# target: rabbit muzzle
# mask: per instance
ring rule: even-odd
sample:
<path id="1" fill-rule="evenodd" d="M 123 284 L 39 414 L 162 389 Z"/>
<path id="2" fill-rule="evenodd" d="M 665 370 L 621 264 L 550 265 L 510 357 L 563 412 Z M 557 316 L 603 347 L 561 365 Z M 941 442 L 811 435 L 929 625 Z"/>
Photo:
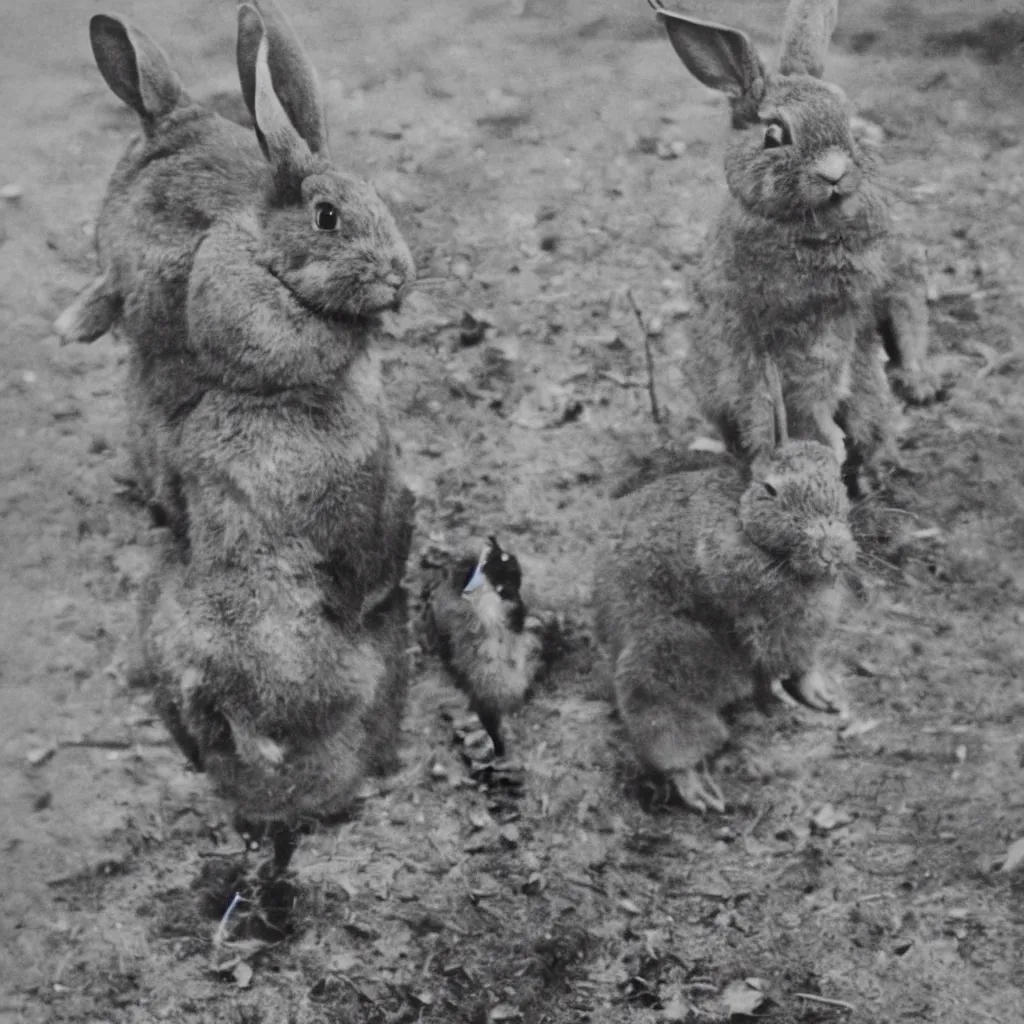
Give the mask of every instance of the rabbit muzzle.
<path id="1" fill-rule="evenodd" d="M 845 569 L 854 564 L 856 557 L 856 548 L 848 526 L 843 523 L 829 523 L 823 527 L 817 555 L 829 578 L 835 578 Z"/>
<path id="2" fill-rule="evenodd" d="M 800 574 L 814 578 L 836 579 L 846 569 L 854 564 L 856 557 L 856 546 L 848 526 L 844 522 L 823 518 L 810 526 L 805 534 L 805 543 L 791 560 Z"/>
<path id="3" fill-rule="evenodd" d="M 856 212 L 857 198 L 862 176 L 860 169 L 850 154 L 837 147 L 831 147 L 818 157 L 808 169 L 805 187 L 812 207 L 834 209 L 841 216 L 849 216 Z"/>
<path id="4" fill-rule="evenodd" d="M 366 286 L 362 298 L 362 314 L 367 317 L 386 312 L 398 312 L 416 277 L 415 266 L 407 250 L 395 254 L 377 273 L 376 277 Z"/>

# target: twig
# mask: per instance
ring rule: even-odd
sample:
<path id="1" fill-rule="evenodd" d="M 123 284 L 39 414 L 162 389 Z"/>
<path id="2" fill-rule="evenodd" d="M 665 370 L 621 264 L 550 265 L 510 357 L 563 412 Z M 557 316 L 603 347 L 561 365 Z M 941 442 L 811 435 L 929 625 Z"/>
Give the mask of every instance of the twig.
<path id="1" fill-rule="evenodd" d="M 805 993 L 796 993 L 796 998 L 825 1005 L 833 1006 L 844 1009 L 850 1012 L 855 1012 L 855 1008 L 852 1004 L 840 1000 L 827 998 Z"/>
<path id="2" fill-rule="evenodd" d="M 372 1005 L 377 1006 L 378 1004 L 376 1000 L 356 984 L 356 982 L 346 974 L 341 973 L 336 976 L 350 986 L 355 993 L 361 998 Z"/>
<path id="3" fill-rule="evenodd" d="M 597 376 L 623 388 L 641 388 L 645 386 L 639 381 L 634 381 L 608 371 L 600 371 Z"/>
<path id="4" fill-rule="evenodd" d="M 627 290 L 627 295 L 644 337 L 644 345 L 648 383 L 648 390 L 651 406 L 651 411 L 653 422 L 660 424 L 661 418 L 655 390 L 653 357 L 651 345 L 651 333 L 631 288 Z"/>
<path id="5" fill-rule="evenodd" d="M 768 811 L 774 809 L 771 807 L 761 807 L 752 822 L 743 830 L 742 835 L 745 837 L 751 837 L 758 826 Z"/>
<path id="6" fill-rule="evenodd" d="M 248 902 L 236 891 L 229 906 L 222 917 L 215 932 L 212 942 L 214 948 L 217 948 L 224 942 L 228 924 L 230 918 L 238 904 L 242 902 Z"/>
<path id="7" fill-rule="evenodd" d="M 131 749 L 137 744 L 133 741 L 122 739 L 99 739 L 83 738 L 76 740 L 68 740 L 60 741 L 58 745 L 61 748 L 85 748 L 115 750 L 126 750 Z"/>
<path id="8" fill-rule="evenodd" d="M 607 889 L 592 881 L 584 877 L 572 874 L 563 874 L 563 879 L 571 884 L 590 889 L 600 895 L 605 896 L 609 895 Z"/>

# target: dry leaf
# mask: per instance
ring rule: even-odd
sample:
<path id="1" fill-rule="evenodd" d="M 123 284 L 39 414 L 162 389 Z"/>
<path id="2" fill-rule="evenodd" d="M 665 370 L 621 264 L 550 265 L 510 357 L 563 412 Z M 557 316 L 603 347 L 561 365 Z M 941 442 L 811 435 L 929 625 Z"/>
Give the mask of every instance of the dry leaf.
<path id="1" fill-rule="evenodd" d="M 723 454 L 726 450 L 725 445 L 720 440 L 704 437 L 698 437 L 687 446 L 690 451 L 701 452 L 708 452 L 718 454 Z"/>
<path id="2" fill-rule="evenodd" d="M 840 735 L 845 738 L 851 738 L 863 735 L 877 728 L 882 722 L 877 719 L 859 719 L 851 722 L 840 731 Z"/>
<path id="3" fill-rule="evenodd" d="M 351 952 L 346 951 L 337 954 L 331 959 L 328 965 L 328 970 L 334 973 L 342 974 L 346 974 L 354 968 L 358 963 L 358 958 Z"/>
<path id="4" fill-rule="evenodd" d="M 831 803 L 826 803 L 812 816 L 811 821 L 812 830 L 816 831 L 822 834 L 827 833 L 850 823 L 854 820 L 852 815 L 844 811 L 837 811 Z"/>
<path id="5" fill-rule="evenodd" d="M 691 1018 L 692 1006 L 682 996 L 679 992 L 675 992 L 667 1001 L 663 999 L 663 1005 L 658 1018 L 671 1024 L 683 1024 Z"/>
<path id="6" fill-rule="evenodd" d="M 719 998 L 730 1020 L 733 1016 L 752 1016 L 765 1003 L 767 998 L 762 980 L 755 978 L 738 979 L 730 983 Z"/>
<path id="7" fill-rule="evenodd" d="M 1006 857 L 999 869 L 1000 873 L 1010 873 L 1024 863 L 1024 837 L 1013 842 L 1007 852 Z"/>
<path id="8" fill-rule="evenodd" d="M 486 829 L 493 824 L 493 820 L 487 812 L 480 810 L 471 810 L 468 814 L 468 818 L 472 828 L 476 831 L 480 831 Z"/>
<path id="9" fill-rule="evenodd" d="M 537 872 L 532 872 L 522 887 L 522 891 L 528 895 L 538 895 L 545 887 L 545 881 L 542 875 Z"/>
<path id="10" fill-rule="evenodd" d="M 517 846 L 520 839 L 520 835 L 518 827 L 513 824 L 509 824 L 499 828 L 499 835 L 502 841 L 507 847 L 512 848 Z"/>
<path id="11" fill-rule="evenodd" d="M 26 759 L 29 765 L 33 767 L 38 767 L 47 762 L 54 754 L 57 748 L 55 744 L 48 744 L 42 747 L 35 748 L 27 752 Z"/>
<path id="12" fill-rule="evenodd" d="M 517 1008 L 508 1004 L 498 1004 L 489 1011 L 487 1016 L 488 1022 L 497 1022 L 514 1020 L 522 1018 L 522 1012 Z"/>

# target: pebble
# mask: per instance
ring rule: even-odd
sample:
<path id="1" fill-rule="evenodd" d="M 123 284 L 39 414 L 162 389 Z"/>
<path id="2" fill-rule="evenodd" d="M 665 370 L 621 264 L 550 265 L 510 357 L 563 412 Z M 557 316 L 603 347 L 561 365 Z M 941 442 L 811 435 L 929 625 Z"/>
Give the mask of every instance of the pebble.
<path id="1" fill-rule="evenodd" d="M 692 303 L 685 299 L 679 298 L 666 300 L 659 308 L 659 315 L 665 320 L 676 320 L 688 317 L 692 311 Z"/>
<path id="2" fill-rule="evenodd" d="M 46 746 L 35 748 L 27 752 L 26 756 L 26 760 L 31 767 L 38 767 L 46 763 L 55 754 L 57 747 L 53 744 L 47 744 Z"/>
<path id="3" fill-rule="evenodd" d="M 0 188 L 0 198 L 10 203 L 19 203 L 23 196 L 23 187 L 18 183 L 10 183 Z"/>

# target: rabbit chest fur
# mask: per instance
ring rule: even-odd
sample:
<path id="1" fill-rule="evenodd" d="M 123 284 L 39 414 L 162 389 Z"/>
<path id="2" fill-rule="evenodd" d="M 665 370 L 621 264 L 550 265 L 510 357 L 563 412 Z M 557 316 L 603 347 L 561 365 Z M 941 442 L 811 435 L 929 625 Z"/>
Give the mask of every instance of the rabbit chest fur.
<path id="1" fill-rule="evenodd" d="M 713 228 L 694 283 L 697 303 L 691 329 L 694 342 L 688 363 L 705 411 L 733 449 L 752 456 L 767 449 L 771 442 L 771 405 L 762 383 L 765 356 L 772 358 L 780 371 L 792 435 L 830 444 L 840 459 L 844 456 L 844 434 L 834 420 L 851 398 L 861 402 L 865 377 L 876 391 L 882 385 L 880 349 L 873 335 L 875 296 L 887 281 L 887 213 L 880 194 L 863 184 L 864 221 L 846 230 L 822 231 L 818 237 L 808 237 L 808 227 L 756 217 L 730 196 Z M 887 418 L 884 387 L 881 398 L 870 398 L 875 416 Z"/>

